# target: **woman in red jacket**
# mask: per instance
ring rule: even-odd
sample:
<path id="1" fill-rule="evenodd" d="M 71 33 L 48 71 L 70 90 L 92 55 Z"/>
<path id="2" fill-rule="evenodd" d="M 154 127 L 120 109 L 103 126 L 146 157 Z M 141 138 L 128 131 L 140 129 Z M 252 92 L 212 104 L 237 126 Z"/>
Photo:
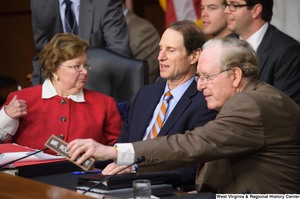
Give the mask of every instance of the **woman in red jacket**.
<path id="1" fill-rule="evenodd" d="M 87 80 L 88 70 L 90 66 L 87 63 L 87 55 L 88 43 L 75 35 L 64 33 L 56 35 L 44 48 L 40 54 L 40 63 L 42 67 L 42 72 L 46 79 L 44 84 L 10 93 L 5 103 L 0 111 L 0 141 L 6 142 L 9 141 L 22 145 L 37 149 L 43 149 L 45 143 L 52 134 L 62 137 L 68 142 L 77 138 L 92 138 L 103 144 L 109 145 L 114 144 L 119 135 L 122 121 L 114 99 L 106 95 L 83 88 Z"/>

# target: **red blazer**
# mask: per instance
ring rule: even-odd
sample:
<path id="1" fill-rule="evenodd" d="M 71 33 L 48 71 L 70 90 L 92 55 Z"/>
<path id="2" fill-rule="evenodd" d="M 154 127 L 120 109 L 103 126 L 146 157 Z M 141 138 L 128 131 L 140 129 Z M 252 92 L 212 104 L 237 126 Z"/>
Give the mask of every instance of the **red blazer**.
<path id="1" fill-rule="evenodd" d="M 45 143 L 51 135 L 64 135 L 64 140 L 68 142 L 78 138 L 91 138 L 103 144 L 108 145 L 114 144 L 117 138 L 119 137 L 122 121 L 114 99 L 110 97 L 100 93 L 85 89 L 83 90 L 84 94 L 85 102 L 74 102 L 73 100 L 56 96 L 49 99 L 42 99 L 42 86 L 40 85 L 35 87 L 27 88 L 14 92 L 10 93 L 5 104 L 6 106 L 16 94 L 18 98 L 26 101 L 28 113 L 27 116 L 20 119 L 20 124 L 18 129 L 11 142 L 37 149 L 43 149 Z M 46 152 L 53 153 L 51 151 Z"/>

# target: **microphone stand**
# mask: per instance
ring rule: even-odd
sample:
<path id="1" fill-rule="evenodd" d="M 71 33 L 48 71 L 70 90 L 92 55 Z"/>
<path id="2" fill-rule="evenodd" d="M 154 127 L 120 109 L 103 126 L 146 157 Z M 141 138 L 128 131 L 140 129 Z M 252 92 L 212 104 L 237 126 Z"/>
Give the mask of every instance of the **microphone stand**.
<path id="1" fill-rule="evenodd" d="M 145 157 L 143 156 L 139 156 L 139 158 L 138 156 L 134 162 L 130 164 L 118 171 L 108 176 L 92 186 L 88 189 L 83 192 L 83 194 L 87 194 L 86 193 L 91 191 L 94 187 L 95 188 L 104 182 L 108 180 L 119 173 L 120 172 L 136 164 L 138 164 L 144 161 L 145 161 Z"/>

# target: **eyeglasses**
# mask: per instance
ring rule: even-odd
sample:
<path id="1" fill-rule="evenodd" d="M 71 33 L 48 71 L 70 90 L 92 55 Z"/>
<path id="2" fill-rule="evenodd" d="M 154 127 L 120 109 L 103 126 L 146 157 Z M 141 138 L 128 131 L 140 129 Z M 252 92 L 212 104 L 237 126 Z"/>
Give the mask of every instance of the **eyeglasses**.
<path id="1" fill-rule="evenodd" d="M 230 8 L 228 9 L 233 12 L 237 10 L 236 9 L 241 7 L 250 6 L 249 4 L 227 4 L 225 1 L 222 5 L 225 10 L 226 7 Z"/>
<path id="2" fill-rule="evenodd" d="M 90 70 L 91 69 L 91 65 L 87 64 L 81 64 L 79 65 L 69 66 L 65 65 L 61 65 L 61 66 L 65 66 L 70 68 L 74 68 L 75 71 L 78 72 L 82 71 L 84 67 L 86 70 Z"/>
<path id="3" fill-rule="evenodd" d="M 213 77 L 217 76 L 217 75 L 227 71 L 231 69 L 226 69 L 224 70 L 223 70 L 217 73 L 205 76 L 202 76 L 198 73 L 195 74 L 195 79 L 197 83 L 198 81 L 199 80 L 200 80 L 202 84 L 206 84 L 210 81 L 213 80 Z"/>

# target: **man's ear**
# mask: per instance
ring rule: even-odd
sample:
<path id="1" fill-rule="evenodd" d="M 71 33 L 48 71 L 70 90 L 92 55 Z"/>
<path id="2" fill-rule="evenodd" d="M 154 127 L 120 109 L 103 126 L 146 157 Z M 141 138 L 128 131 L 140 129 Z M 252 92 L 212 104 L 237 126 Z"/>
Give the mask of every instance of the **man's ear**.
<path id="1" fill-rule="evenodd" d="M 236 88 L 238 88 L 242 80 L 242 72 L 241 68 L 237 67 L 233 67 L 235 68 L 232 68 L 233 78 L 233 86 Z"/>
<path id="2" fill-rule="evenodd" d="M 195 50 L 194 50 L 190 56 L 191 60 L 190 59 L 190 64 L 193 65 L 197 63 L 201 53 L 201 49 L 199 48 Z"/>
<path id="3" fill-rule="evenodd" d="M 252 9 L 252 18 L 255 19 L 256 19 L 261 16 L 262 10 L 263 9 L 261 4 L 256 4 Z"/>

